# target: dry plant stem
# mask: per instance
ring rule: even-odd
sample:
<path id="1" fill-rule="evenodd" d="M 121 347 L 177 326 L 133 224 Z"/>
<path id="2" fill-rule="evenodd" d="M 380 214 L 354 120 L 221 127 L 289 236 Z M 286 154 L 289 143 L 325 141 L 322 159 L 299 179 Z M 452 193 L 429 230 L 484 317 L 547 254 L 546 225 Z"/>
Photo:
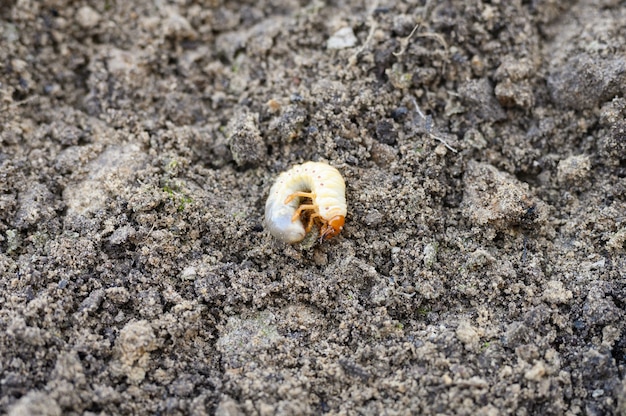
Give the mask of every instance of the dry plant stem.
<path id="1" fill-rule="evenodd" d="M 396 56 L 400 56 L 404 54 L 407 50 L 410 39 L 414 36 L 416 32 L 419 28 L 421 24 L 421 22 L 427 20 L 431 10 L 431 2 L 432 1 L 428 0 L 422 9 L 420 13 L 418 13 L 419 18 L 418 22 L 414 27 L 409 35 L 401 41 L 401 48 L 399 52 L 392 53 Z M 440 34 L 431 32 L 427 32 L 425 33 L 417 34 L 416 37 L 421 37 L 432 38 L 438 41 L 443 47 L 446 52 L 449 50 L 444 38 Z"/>
<path id="2" fill-rule="evenodd" d="M 420 26 L 420 25 L 419 21 L 414 27 L 408 36 L 402 40 L 401 41 L 401 48 L 399 52 L 393 52 L 393 55 L 397 56 L 397 57 L 402 55 L 405 53 L 408 46 L 409 41 Z"/>
<path id="3" fill-rule="evenodd" d="M 447 143 L 444 139 L 432 133 L 431 128 L 432 127 L 428 126 L 427 131 L 430 137 L 440 142 L 447 148 L 453 152 L 458 154 L 458 150 L 453 147 Z M 421 118 L 421 119 L 425 121 L 426 117 L 419 107 L 415 98 L 411 96 L 411 100 L 414 106 L 416 111 Z"/>
<path id="4" fill-rule="evenodd" d="M 361 47 L 349 58 L 349 64 L 352 66 L 356 65 L 357 61 L 357 56 L 368 46 L 372 39 L 374 35 L 375 31 L 377 27 L 377 22 L 374 20 L 373 15 L 378 6 L 378 0 L 373 2 L 370 9 L 368 17 L 368 22 L 370 29 L 367 37 L 365 41 Z"/>
<path id="5" fill-rule="evenodd" d="M 417 38 L 432 38 L 438 41 L 443 47 L 446 52 L 448 51 L 448 47 L 446 42 L 444 38 L 440 34 L 431 32 L 427 32 L 425 33 L 421 33 L 416 35 Z M 414 28 L 407 38 L 403 39 L 401 42 L 402 46 L 400 51 L 392 53 L 397 57 L 403 55 L 408 47 L 409 41 L 421 24 L 419 22 Z"/>

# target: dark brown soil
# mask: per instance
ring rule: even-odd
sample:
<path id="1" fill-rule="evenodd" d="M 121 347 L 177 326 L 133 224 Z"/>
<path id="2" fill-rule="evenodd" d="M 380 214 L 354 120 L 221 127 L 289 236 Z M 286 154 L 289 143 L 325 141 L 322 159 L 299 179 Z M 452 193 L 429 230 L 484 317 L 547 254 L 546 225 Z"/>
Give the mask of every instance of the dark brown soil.
<path id="1" fill-rule="evenodd" d="M 393 1 L 135 1 L 3 0 L 0 9 L 0 415 L 139 414 L 298 415 L 334 414 L 583 415 L 626 414 L 626 5 L 622 0 L 550 1 Z M 348 217 L 342 234 L 320 245 L 315 234 L 294 247 L 280 243 L 263 229 L 263 208 L 269 187 L 280 172 L 306 160 L 326 161 L 341 171 L 347 183 Z"/>

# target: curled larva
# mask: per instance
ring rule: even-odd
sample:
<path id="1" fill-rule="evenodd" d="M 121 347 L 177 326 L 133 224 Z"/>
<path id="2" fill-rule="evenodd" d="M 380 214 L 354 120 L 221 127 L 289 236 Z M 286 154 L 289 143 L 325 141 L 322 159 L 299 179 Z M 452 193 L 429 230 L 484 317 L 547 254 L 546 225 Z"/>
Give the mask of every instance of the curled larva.
<path id="1" fill-rule="evenodd" d="M 343 228 L 347 209 L 345 194 L 345 182 L 337 169 L 325 163 L 317 162 L 308 162 L 301 165 L 297 165 L 279 175 L 269 193 L 265 208 L 265 224 L 273 236 L 287 243 L 296 243 L 302 240 L 316 222 L 321 224 L 320 231 L 320 239 L 329 239 L 339 234 Z M 310 201 L 300 205 L 301 199 L 309 199 Z M 306 227 L 302 221 L 302 216 L 307 221 Z"/>

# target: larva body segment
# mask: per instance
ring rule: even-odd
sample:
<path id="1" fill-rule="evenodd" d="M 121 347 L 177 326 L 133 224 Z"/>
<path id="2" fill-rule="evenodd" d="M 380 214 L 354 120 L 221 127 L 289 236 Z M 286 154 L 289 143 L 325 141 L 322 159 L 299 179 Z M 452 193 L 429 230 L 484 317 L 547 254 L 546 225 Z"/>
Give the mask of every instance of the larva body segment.
<path id="1" fill-rule="evenodd" d="M 338 234 L 342 230 L 347 210 L 345 195 L 345 183 L 339 171 L 326 163 L 316 162 L 308 162 L 301 165 L 297 165 L 279 175 L 270 190 L 265 209 L 265 222 L 268 229 L 273 236 L 285 242 L 293 244 L 301 241 L 312 226 L 314 222 L 321 222 L 320 237 L 328 239 Z M 301 220 L 301 216 L 304 212 L 308 213 L 308 223 L 305 227 Z M 302 198 L 310 198 L 311 202 L 301 205 Z"/>

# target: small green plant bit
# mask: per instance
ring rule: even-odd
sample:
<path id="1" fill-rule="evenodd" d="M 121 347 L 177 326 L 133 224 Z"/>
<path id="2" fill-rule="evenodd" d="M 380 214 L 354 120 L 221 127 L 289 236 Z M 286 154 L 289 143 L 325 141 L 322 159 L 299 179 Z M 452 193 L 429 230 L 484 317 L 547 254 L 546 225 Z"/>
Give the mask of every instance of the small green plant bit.
<path id="1" fill-rule="evenodd" d="M 192 203 L 193 199 L 185 194 L 178 186 L 171 187 L 168 183 L 161 189 L 168 194 L 169 199 L 173 201 L 177 206 L 177 211 L 182 212 L 188 204 Z"/>

